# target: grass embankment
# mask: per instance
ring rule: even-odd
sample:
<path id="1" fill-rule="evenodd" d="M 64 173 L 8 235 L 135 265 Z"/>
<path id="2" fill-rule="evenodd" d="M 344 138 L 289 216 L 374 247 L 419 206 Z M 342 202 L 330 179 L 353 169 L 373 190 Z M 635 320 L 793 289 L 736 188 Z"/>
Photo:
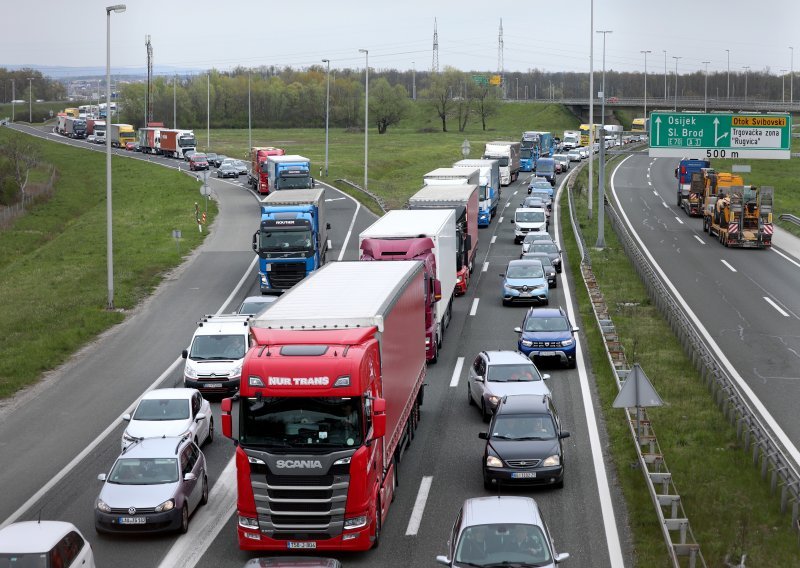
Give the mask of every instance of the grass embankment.
<path id="1" fill-rule="evenodd" d="M 627 258 L 610 225 L 606 222 L 604 235 L 607 246 L 603 251 L 590 250 L 592 266 L 630 363 L 638 361 L 666 404 L 648 411 L 662 451 L 708 566 L 725 566 L 726 555 L 732 560 L 745 552 L 748 566 L 796 566 L 798 557 L 796 537 L 789 528 L 789 519 L 779 514 L 777 497 L 769 495 L 769 488 L 738 443 L 735 431 L 725 419 L 657 308 L 650 300 L 644 286 Z M 564 226 L 564 245 L 573 275 L 577 278 L 576 295 L 588 342 L 593 371 L 610 441 L 610 451 L 627 504 L 636 552 L 636 566 L 648 567 L 669 566 L 660 529 L 641 471 L 635 466 L 637 459 L 623 411 L 611 408 L 618 391 L 608 364 L 586 289 L 580 279 L 579 254 L 572 232 L 565 198 L 561 209 Z M 577 195 L 577 218 L 586 242 L 592 245 L 597 239 L 597 220 L 587 221 L 587 194 L 585 190 Z M 575 187 L 586 187 L 588 176 L 585 169 Z"/>
<path id="2" fill-rule="evenodd" d="M 107 311 L 105 155 L 26 137 L 40 151 L 42 163 L 55 166 L 59 175 L 52 200 L 38 204 L 25 215 L 16 219 L 12 227 L 0 232 L 0 348 L 0 397 L 6 397 L 37 380 L 41 373 L 56 367 L 82 346 L 125 317 L 125 312 L 147 296 L 161 280 L 164 273 L 182 262 L 172 235 L 173 228 L 182 230 L 181 255 L 198 245 L 205 236 L 199 234 L 195 221 L 194 204 L 200 198 L 196 181 L 172 170 L 125 158 L 113 158 L 114 262 L 115 311 Z M 0 129 L 0 146 L 11 136 L 19 135 L 7 129 Z M 209 202 L 209 224 L 217 213 L 215 203 Z"/>
<path id="3" fill-rule="evenodd" d="M 538 130 L 551 131 L 561 137 L 564 129 L 576 129 L 580 121 L 560 104 L 501 104 L 497 115 L 488 119 L 487 131 L 482 131 L 480 122 L 470 121 L 464 132 L 458 132 L 457 121 L 448 120 L 448 132 L 441 132 L 441 122 L 425 103 L 419 102 L 413 106 L 409 117 L 398 126 L 392 126 L 382 136 L 372 127 L 369 132 L 369 189 L 385 198 L 390 209 L 400 207 L 421 187 L 423 174 L 438 167 L 448 167 L 461 158 L 461 145 L 466 138 L 471 144 L 470 158 L 480 158 L 486 142 L 496 139 L 519 140 L 523 130 Z M 364 181 L 364 132 L 329 129 L 329 175 L 319 179 L 331 183 L 338 179 L 347 179 L 362 186 Z M 285 149 L 287 153 L 304 155 L 312 161 L 312 170 L 317 178 L 325 160 L 325 129 L 259 129 L 251 131 L 253 146 L 277 146 Z M 248 149 L 248 130 L 216 130 L 211 133 L 211 150 L 238 158 L 246 157 Z M 206 141 L 205 131 L 195 130 L 199 145 L 205 149 Z"/>

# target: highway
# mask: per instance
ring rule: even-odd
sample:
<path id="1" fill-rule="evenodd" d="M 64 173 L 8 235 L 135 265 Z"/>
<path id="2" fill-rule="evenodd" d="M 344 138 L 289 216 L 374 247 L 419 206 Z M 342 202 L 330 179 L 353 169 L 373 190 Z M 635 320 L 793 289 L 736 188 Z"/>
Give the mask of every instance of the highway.
<path id="1" fill-rule="evenodd" d="M 758 399 L 784 436 L 787 447 L 797 457 L 800 444 L 800 425 L 796 418 L 796 402 L 800 396 L 800 381 L 797 372 L 800 361 L 800 291 L 797 286 L 800 276 L 800 260 L 795 249 L 781 247 L 780 234 L 776 234 L 772 250 L 734 249 L 725 247 L 702 230 L 702 218 L 689 216 L 676 206 L 677 183 L 674 172 L 678 159 L 652 159 L 644 154 L 629 157 L 621 164 L 612 181 L 613 202 L 619 205 L 632 230 L 693 314 L 697 325 L 705 329 L 709 344 L 719 357 L 727 359 L 753 397 Z"/>
<path id="2" fill-rule="evenodd" d="M 15 490 L 0 494 L 0 518 L 7 520 L 45 518 L 74 522 L 92 543 L 99 566 L 240 566 L 256 555 L 239 551 L 235 532 L 235 482 L 230 463 L 234 446 L 218 432 L 215 442 L 202 448 L 208 461 L 211 490 L 210 503 L 193 516 L 187 536 L 98 536 L 93 530 L 93 506 L 101 485 L 96 474 L 106 472 L 118 454 L 122 415 L 148 387 L 180 385 L 183 360 L 179 358 L 202 314 L 232 311 L 245 295 L 257 294 L 251 236 L 258 222 L 257 198 L 244 184 L 208 178 L 221 210 L 208 239 L 125 323 L 113 329 L 59 371 L 0 411 L 0 483 Z M 514 244 L 510 215 L 526 193 L 527 173 L 518 182 L 503 189 L 501 211 L 489 227 L 480 231 L 479 258 L 467 295 L 454 300 L 454 314 L 438 363 L 429 367 L 422 419 L 416 437 L 400 465 L 400 488 L 383 528 L 381 547 L 365 553 L 334 555 L 348 566 L 430 566 L 445 547 L 457 511 L 465 498 L 491 494 L 483 488 L 480 464 L 484 443 L 476 435 L 487 428 L 476 409 L 467 404 L 465 379 L 469 365 L 481 349 L 516 349 L 515 327 L 521 323 L 526 308 L 501 306 L 499 276 L 509 260 L 519 257 L 520 246 Z M 565 489 L 503 490 L 536 498 L 554 536 L 558 552 L 569 552 L 572 566 L 631 566 L 631 546 L 622 497 L 603 456 L 604 434 L 592 412 L 597 403 L 580 357 L 578 369 L 541 369 L 552 376 L 550 386 L 565 429 L 573 435 L 565 441 Z M 327 189 L 333 247 L 328 260 L 356 260 L 358 234 L 376 217 L 333 188 Z M 550 306 L 568 306 L 571 299 L 564 289 L 576 285 L 566 269 L 551 295 Z M 118 151 L 121 155 L 176 167 L 178 161 Z M 45 133 L 44 137 L 101 151 L 105 149 Z M 418 493 L 424 478 L 431 486 L 422 508 Z M 217 426 L 219 422 L 219 403 L 213 403 Z M 420 520 L 414 532 L 411 518 Z"/>

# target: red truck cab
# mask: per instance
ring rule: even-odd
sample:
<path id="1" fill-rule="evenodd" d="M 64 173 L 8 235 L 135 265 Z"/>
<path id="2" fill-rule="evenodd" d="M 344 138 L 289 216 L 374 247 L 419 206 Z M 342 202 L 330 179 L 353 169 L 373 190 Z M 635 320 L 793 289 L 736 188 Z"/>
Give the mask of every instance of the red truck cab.
<path id="1" fill-rule="evenodd" d="M 267 195 L 270 191 L 268 178 L 267 159 L 270 156 L 280 156 L 285 155 L 285 150 L 274 147 L 253 147 L 250 152 L 251 164 L 248 180 L 249 185 L 261 195 Z"/>

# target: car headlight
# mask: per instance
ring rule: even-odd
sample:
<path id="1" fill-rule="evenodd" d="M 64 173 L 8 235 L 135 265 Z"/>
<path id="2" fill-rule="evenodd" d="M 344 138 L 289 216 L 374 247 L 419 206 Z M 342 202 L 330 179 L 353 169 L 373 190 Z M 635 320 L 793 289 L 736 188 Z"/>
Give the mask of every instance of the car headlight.
<path id="1" fill-rule="evenodd" d="M 522 339 L 520 342 L 523 346 L 530 347 L 533 345 L 533 341 Z"/>
<path id="2" fill-rule="evenodd" d="M 357 529 L 366 526 L 367 522 L 367 516 L 359 516 L 353 518 L 345 519 L 344 524 L 344 529 L 347 530 Z"/>
<path id="3" fill-rule="evenodd" d="M 169 499 L 154 508 L 155 512 L 164 512 L 169 511 L 173 509 L 175 504 L 173 499 Z"/>
<path id="4" fill-rule="evenodd" d="M 231 379 L 239 379 L 241 375 L 242 367 L 242 362 L 240 362 L 229 372 L 228 377 Z"/>
<path id="5" fill-rule="evenodd" d="M 553 455 L 548 457 L 542 462 L 542 466 L 546 467 L 559 466 L 560 464 L 560 456 L 558 455 Z"/>
<path id="6" fill-rule="evenodd" d="M 96 508 L 101 511 L 107 513 L 111 512 L 111 507 L 102 500 L 98 498 L 96 502 Z"/>
<path id="7" fill-rule="evenodd" d="M 463 282 L 463 277 L 459 276 L 458 278 L 457 276 L 457 283 L 459 283 L 459 284 Z"/>
<path id="8" fill-rule="evenodd" d="M 489 396 L 488 397 L 488 401 L 494 406 L 495 406 L 499 403 L 500 399 L 501 398 L 495 395 L 491 395 Z"/>
<path id="9" fill-rule="evenodd" d="M 123 434 L 123 439 L 126 443 L 130 443 L 134 442 L 138 440 L 139 439 L 135 437 L 128 434 L 127 429 Z"/>
<path id="10" fill-rule="evenodd" d="M 502 462 L 498 457 L 492 456 L 491 455 L 486 457 L 486 466 L 489 467 L 503 467 L 503 463 Z"/>
<path id="11" fill-rule="evenodd" d="M 184 374 L 185 378 L 193 379 L 197 379 L 198 375 L 197 371 L 193 365 L 188 362 L 187 363 L 185 367 Z"/>
<path id="12" fill-rule="evenodd" d="M 574 340 L 573 338 L 569 338 L 571 339 L 563 340 L 561 343 L 562 346 L 569 346 L 574 344 Z"/>

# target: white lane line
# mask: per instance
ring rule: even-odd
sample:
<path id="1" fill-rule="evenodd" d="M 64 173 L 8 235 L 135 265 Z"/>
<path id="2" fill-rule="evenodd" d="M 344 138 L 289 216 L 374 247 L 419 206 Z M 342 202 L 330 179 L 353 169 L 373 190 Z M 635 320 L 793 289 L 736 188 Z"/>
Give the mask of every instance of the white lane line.
<path id="1" fill-rule="evenodd" d="M 505 217 L 501 216 L 498 221 L 498 223 L 502 223 L 504 219 L 504 218 Z"/>
<path id="2" fill-rule="evenodd" d="M 481 271 L 483 272 L 487 272 L 489 265 L 489 261 L 485 261 L 484 263 Z"/>
<path id="3" fill-rule="evenodd" d="M 512 195 L 515 195 L 513 196 L 517 195 L 518 191 L 519 190 L 515 190 Z"/>
<path id="4" fill-rule="evenodd" d="M 475 298 L 473 301 L 469 315 L 471 316 L 475 316 L 476 314 L 479 301 L 479 298 Z"/>
<path id="5" fill-rule="evenodd" d="M 497 237 L 497 235 L 493 235 L 491 239 L 490 244 L 495 244 Z"/>
<path id="6" fill-rule="evenodd" d="M 721 263 L 723 264 L 734 273 L 738 271 L 724 259 L 721 259 Z"/>
<path id="7" fill-rule="evenodd" d="M 684 223 L 680 218 L 676 216 L 675 218 L 680 224 L 684 224 Z"/>
<path id="8" fill-rule="evenodd" d="M 655 190 L 653 190 L 653 194 L 657 196 L 658 196 L 658 192 Z"/>
<path id="9" fill-rule="evenodd" d="M 662 205 L 666 208 L 669 208 L 669 206 L 666 202 L 662 201 Z"/>
<path id="10" fill-rule="evenodd" d="M 647 184 L 651 186 L 653 185 L 651 181 L 649 180 L 648 180 Z"/>
<path id="11" fill-rule="evenodd" d="M 504 207 L 504 208 L 508 208 L 511 204 L 510 200 L 509 202 L 506 203 Z"/>
<path id="12" fill-rule="evenodd" d="M 704 245 L 707 243 L 697 235 L 693 235 L 694 237 L 700 244 Z"/>
<path id="13" fill-rule="evenodd" d="M 351 236 L 355 221 L 356 221 L 359 210 L 361 206 L 360 202 L 356 201 L 356 208 L 345 238 L 343 242 L 339 256 L 337 260 L 340 261 L 342 260 L 346 250 L 347 245 Z"/>
<path id="14" fill-rule="evenodd" d="M 766 302 L 768 303 L 783 316 L 785 317 L 789 317 L 789 314 L 785 311 L 772 300 L 768 297 L 763 297 Z"/>
<path id="15" fill-rule="evenodd" d="M 344 197 L 341 197 L 337 198 L 331 198 L 323 200 L 326 202 L 331 202 L 341 200 L 346 200 L 346 198 Z"/>
<path id="16" fill-rule="evenodd" d="M 232 457 L 209 493 L 209 503 L 199 508 L 193 516 L 187 533 L 178 537 L 157 568 L 189 568 L 198 564 L 223 527 L 227 527 L 230 517 L 235 513 L 237 496 L 235 462 Z"/>
<path id="17" fill-rule="evenodd" d="M 782 257 L 789 262 L 793 264 L 797 267 L 800 268 L 800 263 L 799 263 L 787 255 L 779 251 L 774 248 L 771 248 L 771 250 Z"/>
<path id="18" fill-rule="evenodd" d="M 406 531 L 406 536 L 412 536 L 416 535 L 419 529 L 428 496 L 432 482 L 432 476 L 424 476 L 422 480 Z"/>
<path id="19" fill-rule="evenodd" d="M 458 357 L 452 376 L 450 384 L 450 387 L 456 387 L 459 381 L 465 359 L 464 357 Z"/>

